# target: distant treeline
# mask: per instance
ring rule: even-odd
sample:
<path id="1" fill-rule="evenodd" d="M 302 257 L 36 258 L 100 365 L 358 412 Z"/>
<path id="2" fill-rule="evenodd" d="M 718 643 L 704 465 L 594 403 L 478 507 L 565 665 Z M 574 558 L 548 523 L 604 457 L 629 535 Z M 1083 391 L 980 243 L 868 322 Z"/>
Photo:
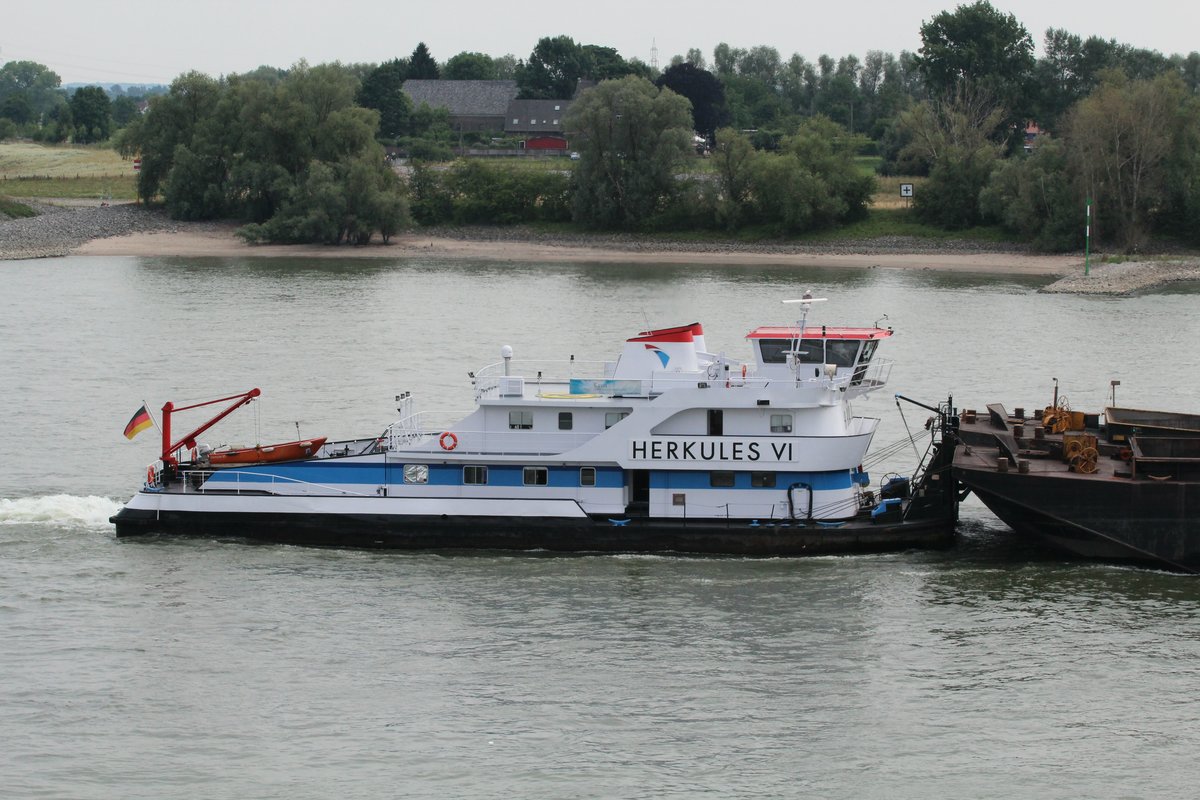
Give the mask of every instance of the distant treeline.
<path id="1" fill-rule="evenodd" d="M 1045 31 L 1042 58 L 1035 57 L 1032 37 L 1014 16 L 978 1 L 937 15 L 920 26 L 922 45 L 917 53 L 784 59 L 775 48 L 717 46 L 708 59 L 696 48 L 675 58 L 660 72 L 609 47 L 580 44 L 565 36 L 542 38 L 526 59 L 464 52 L 439 63 L 422 43 L 409 56 L 380 64 L 296 66 L 214 78 L 192 73 L 180 77 L 142 113 L 105 127 L 104 104 L 117 105 L 104 91 L 79 88 L 68 100 L 58 88 L 57 75 L 27 61 L 0 67 L 0 136 L 35 129 L 84 142 L 104 138 L 116 127 L 120 149 L 143 156 L 138 191 L 183 218 L 231 217 L 245 221 L 251 238 L 288 241 L 366 241 L 377 232 L 385 237 L 411 223 L 565 221 L 596 227 L 644 230 L 739 230 L 752 225 L 780 235 L 832 227 L 865 216 L 874 182 L 854 169 L 854 154 L 878 155 L 883 174 L 919 176 L 913 211 L 920 220 L 949 230 L 993 223 L 1047 250 L 1082 246 L 1084 207 L 1091 202 L 1094 235 L 1114 246 L 1135 250 L 1153 236 L 1200 243 L 1200 54 L 1170 55 L 1056 29 Z M 410 79 L 513 79 L 525 98 L 570 98 L 582 81 L 596 83 L 576 100 L 565 122 L 581 158 L 557 171 L 528 171 L 471 163 L 437 167 L 456 145 L 503 136 L 502 132 L 455 133 L 445 110 L 413 106 L 399 86 Z M 410 157 L 415 168 L 401 181 L 386 164 L 379 145 L 394 146 Z M 693 138 L 697 132 L 707 143 L 701 168 Z"/>

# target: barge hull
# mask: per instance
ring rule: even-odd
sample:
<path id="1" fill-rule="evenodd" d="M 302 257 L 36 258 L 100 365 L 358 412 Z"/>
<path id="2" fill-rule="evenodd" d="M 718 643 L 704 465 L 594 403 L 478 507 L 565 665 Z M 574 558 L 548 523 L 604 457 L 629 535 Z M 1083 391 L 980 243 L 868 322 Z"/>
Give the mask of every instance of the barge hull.
<path id="1" fill-rule="evenodd" d="M 745 520 L 693 521 L 617 520 L 586 518 L 428 517 L 373 514 L 306 515 L 271 513 L 253 514 L 139 510 L 125 508 L 112 518 L 120 537 L 148 534 L 184 535 L 211 538 L 229 537 L 274 543 L 311 546 L 409 550 L 453 550 L 468 549 L 573 552 L 648 552 L 759 556 L 793 556 L 897 551 L 918 548 L 943 548 L 954 544 L 954 522 L 946 519 L 876 524 L 857 522 L 838 527 Z"/>
<path id="2" fill-rule="evenodd" d="M 1200 484 L 1177 482 L 1152 483 L 1102 479 L 1083 479 L 1069 474 L 1059 477 L 1042 474 L 1021 475 L 955 466 L 954 477 L 973 492 L 993 513 L 1016 532 L 1036 538 L 1062 552 L 1089 559 L 1154 565 L 1177 571 L 1200 573 Z"/>

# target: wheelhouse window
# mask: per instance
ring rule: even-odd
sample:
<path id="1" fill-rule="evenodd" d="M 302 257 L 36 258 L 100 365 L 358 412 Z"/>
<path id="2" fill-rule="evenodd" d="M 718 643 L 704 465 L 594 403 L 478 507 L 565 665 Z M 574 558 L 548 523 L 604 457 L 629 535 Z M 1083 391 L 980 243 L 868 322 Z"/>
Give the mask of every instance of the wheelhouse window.
<path id="1" fill-rule="evenodd" d="M 548 469 L 545 467 L 523 467 L 523 484 L 527 486 L 544 486 L 548 484 Z"/>
<path id="2" fill-rule="evenodd" d="M 735 486 L 735 474 L 731 471 L 715 471 L 710 473 L 710 486 L 716 488 L 730 488 Z"/>
<path id="3" fill-rule="evenodd" d="M 764 339 L 759 341 L 760 354 L 763 363 L 786 364 L 787 353 L 795 351 L 797 364 L 818 364 L 833 363 L 840 367 L 851 367 L 855 365 L 859 348 L 859 340 L 819 339 L 803 339 L 798 341 L 789 339 Z"/>
<path id="4" fill-rule="evenodd" d="M 853 367 L 856 363 L 860 342 L 856 340 L 828 340 L 826 354 L 827 363 L 835 364 L 839 367 Z"/>
<path id="5" fill-rule="evenodd" d="M 463 471 L 463 481 L 464 485 L 486 485 L 488 482 L 488 466 L 464 466 Z"/>
<path id="6" fill-rule="evenodd" d="M 790 348 L 792 341 L 787 339 L 764 339 L 759 341 L 759 345 L 762 362 L 768 364 L 781 364 L 786 363 L 786 355 Z"/>
<path id="7" fill-rule="evenodd" d="M 878 340 L 868 340 L 863 343 L 862 348 L 858 357 L 858 364 L 852 377 L 852 384 L 857 385 L 861 384 L 865 377 L 871 360 L 878 345 Z"/>
<path id="8" fill-rule="evenodd" d="M 611 428 L 623 419 L 628 416 L 630 412 L 626 411 L 620 411 L 618 412 L 606 412 L 605 417 L 605 429 Z"/>
<path id="9" fill-rule="evenodd" d="M 558 417 L 558 430 L 573 430 L 573 412 L 559 412 Z"/>
<path id="10" fill-rule="evenodd" d="M 776 485 L 776 474 L 772 472 L 751 472 L 751 486 L 755 488 L 774 488 Z"/>
<path id="11" fill-rule="evenodd" d="M 596 486 L 596 468 L 592 467 L 581 467 L 579 473 L 579 482 L 580 486 Z"/>
<path id="12" fill-rule="evenodd" d="M 533 424 L 532 411 L 526 410 L 509 411 L 509 428 L 516 430 L 533 429 Z"/>
<path id="13" fill-rule="evenodd" d="M 429 470 L 428 465 L 422 464 L 406 464 L 403 469 L 403 479 L 405 484 L 424 484 L 428 483 L 428 474 Z"/>
<path id="14" fill-rule="evenodd" d="M 773 433 L 791 433 L 793 429 L 793 416 L 790 414 L 772 414 L 770 417 L 770 431 Z"/>

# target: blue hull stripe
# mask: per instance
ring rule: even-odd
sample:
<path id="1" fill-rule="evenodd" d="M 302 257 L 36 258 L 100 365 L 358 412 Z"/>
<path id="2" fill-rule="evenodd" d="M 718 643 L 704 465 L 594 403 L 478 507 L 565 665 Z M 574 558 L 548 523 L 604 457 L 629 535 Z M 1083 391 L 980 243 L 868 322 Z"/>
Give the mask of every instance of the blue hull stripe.
<path id="1" fill-rule="evenodd" d="M 384 465 L 381 461 L 369 464 L 348 462 L 312 461 L 219 470 L 208 480 L 212 483 L 269 483 L 280 480 L 302 482 L 321 485 L 364 485 L 399 484 L 403 482 L 403 465 L 395 463 Z M 523 466 L 505 465 L 488 465 L 488 486 L 515 487 L 524 485 Z M 442 486 L 463 486 L 463 467 L 459 465 L 430 465 L 427 485 Z M 548 487 L 573 488 L 579 486 L 580 472 L 578 467 L 549 467 L 548 472 Z M 596 486 L 602 488 L 620 488 L 623 484 L 623 473 L 618 467 L 596 467 Z"/>
<path id="2" fill-rule="evenodd" d="M 822 472 L 775 472 L 775 487 L 755 487 L 751 485 L 751 472 L 733 471 L 734 483 L 732 487 L 712 487 L 710 473 L 706 471 L 657 471 L 650 474 L 650 488 L 655 489 L 706 489 L 715 488 L 757 490 L 761 489 L 772 490 L 786 489 L 796 483 L 806 483 L 816 491 L 846 489 L 852 485 L 851 475 L 850 471 Z"/>
<path id="3" fill-rule="evenodd" d="M 340 462 L 324 460 L 219 470 L 210 477 L 209 483 L 271 483 L 281 480 L 333 486 L 399 484 L 403 482 L 403 464 Z M 774 487 L 752 487 L 750 471 L 735 471 L 733 487 L 712 487 L 709 471 L 657 471 L 650 472 L 650 488 L 655 489 L 703 489 L 716 488 L 749 489 L 784 489 L 796 483 L 806 483 L 817 491 L 845 489 L 852 485 L 851 473 L 847 471 L 823 472 L 776 472 Z M 509 487 L 524 487 L 523 466 L 488 465 L 488 486 Z M 463 467 L 459 465 L 430 465 L 428 486 L 463 486 Z M 555 488 L 574 488 L 579 486 L 579 467 L 549 467 L 547 486 Z M 596 484 L 597 488 L 619 488 L 624 485 L 624 474 L 619 467 L 596 467 Z"/>

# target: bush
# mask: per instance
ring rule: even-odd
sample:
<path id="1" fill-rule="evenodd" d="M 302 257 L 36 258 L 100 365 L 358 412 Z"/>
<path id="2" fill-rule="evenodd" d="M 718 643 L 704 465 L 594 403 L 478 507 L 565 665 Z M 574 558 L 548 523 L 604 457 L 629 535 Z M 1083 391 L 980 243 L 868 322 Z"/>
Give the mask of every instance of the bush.
<path id="1" fill-rule="evenodd" d="M 461 161 L 449 170 L 440 173 L 423 166 L 416 167 L 411 180 L 414 218 L 426 225 L 445 223 L 466 224 L 511 224 L 544 221 L 567 221 L 570 217 L 570 177 L 560 172 L 525 170 L 513 170 L 476 160 Z"/>
<path id="2" fill-rule="evenodd" d="M 1002 162 L 994 172 L 980 196 L 980 209 L 986 221 L 993 221 L 1043 250 L 1064 251 L 1075 249 L 1082 244 L 1083 227 L 1081 223 L 1084 203 L 1072 190 L 1067 170 L 1065 149 L 1062 142 L 1043 137 L 1035 151 L 1029 156 L 1017 155 Z"/>
<path id="3" fill-rule="evenodd" d="M 930 172 L 929 178 L 914 196 L 914 210 L 918 218 L 925 222 L 947 230 L 960 230 L 975 226 L 981 221 L 980 204 L 980 195 L 989 178 L 996 161 L 994 157 L 985 153 L 968 154 L 948 154 L 940 159 Z"/>

